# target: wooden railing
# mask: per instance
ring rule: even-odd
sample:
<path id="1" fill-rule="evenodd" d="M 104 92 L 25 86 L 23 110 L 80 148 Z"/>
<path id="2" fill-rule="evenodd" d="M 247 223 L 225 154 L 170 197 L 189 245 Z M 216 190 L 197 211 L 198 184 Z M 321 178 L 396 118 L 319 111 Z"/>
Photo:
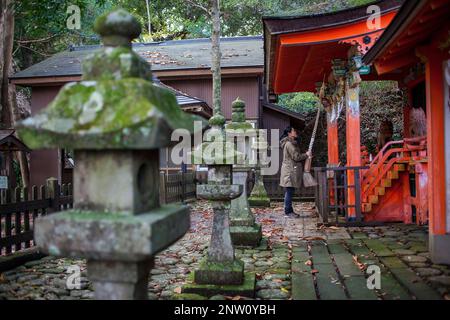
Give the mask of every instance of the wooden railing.
<path id="1" fill-rule="evenodd" d="M 405 138 L 404 140 L 388 142 L 371 163 L 369 169 L 363 173 L 362 184 L 363 188 L 362 193 L 363 201 L 367 200 L 368 195 L 380 184 L 381 180 L 385 178 L 388 173 L 396 163 L 414 160 L 419 160 L 425 157 L 427 148 L 426 141 L 426 137 L 418 137 L 414 138 Z M 391 148 L 394 145 L 401 145 L 401 147 Z M 425 152 L 425 154 L 419 154 Z"/>
<path id="2" fill-rule="evenodd" d="M 0 255 L 9 254 L 33 246 L 33 234 L 34 222 L 36 218 L 50 213 L 67 209 L 72 208 L 73 201 L 71 184 L 59 186 L 56 179 L 48 179 L 46 185 L 36 186 L 29 188 L 23 188 L 7 189 L 1 190 L 0 213 Z"/>

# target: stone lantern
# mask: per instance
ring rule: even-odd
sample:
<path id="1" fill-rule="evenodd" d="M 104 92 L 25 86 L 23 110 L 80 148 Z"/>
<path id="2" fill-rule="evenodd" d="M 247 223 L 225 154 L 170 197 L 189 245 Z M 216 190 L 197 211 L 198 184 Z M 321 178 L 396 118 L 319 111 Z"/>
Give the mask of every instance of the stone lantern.
<path id="1" fill-rule="evenodd" d="M 261 225 L 255 223 L 255 217 L 252 212 L 248 201 L 247 190 L 247 184 L 248 174 L 251 164 L 251 146 L 257 135 L 257 130 L 253 128 L 252 124 L 246 121 L 245 114 L 245 102 L 237 98 L 232 105 L 232 122 L 226 125 L 227 134 L 232 140 L 237 139 L 237 149 L 245 155 L 245 159 L 240 163 L 235 164 L 233 168 L 233 179 L 235 183 L 243 186 L 243 192 L 239 197 L 231 201 L 230 222 L 231 227 L 230 230 L 233 244 L 237 246 L 244 246 L 257 247 L 261 240 L 262 234 Z"/>
<path id="2" fill-rule="evenodd" d="M 264 184 L 263 178 L 261 174 L 261 169 L 265 167 L 265 163 L 267 152 L 269 148 L 268 144 L 264 136 L 260 134 L 257 141 L 251 145 L 252 150 L 257 153 L 258 163 L 255 169 L 255 183 L 251 192 L 250 196 L 248 200 L 251 207 L 270 207 L 270 199 Z"/>
<path id="3" fill-rule="evenodd" d="M 208 184 L 197 186 L 197 196 L 211 202 L 214 213 L 211 239 L 206 258 L 201 262 L 199 268 L 193 272 L 193 283 L 185 285 L 182 293 L 192 293 L 210 296 L 217 294 L 237 295 L 254 297 L 255 273 L 245 273 L 243 261 L 236 259 L 230 232 L 230 201 L 237 198 L 244 192 L 241 184 L 234 184 L 233 177 L 233 164 L 243 162 L 243 154 L 236 150 L 235 144 L 227 140 L 224 128 L 225 120 L 219 107 L 214 110 L 214 115 L 209 121 L 211 128 L 206 134 L 205 142 L 195 149 L 192 156 L 195 164 L 208 164 Z"/>
<path id="4" fill-rule="evenodd" d="M 94 286 L 96 299 L 147 299 L 148 273 L 153 266 L 154 256 L 184 235 L 190 226 L 189 210 L 186 206 L 175 205 L 159 206 L 159 148 L 169 146 L 172 131 L 178 128 L 187 129 L 193 133 L 194 121 L 201 119 L 185 114 L 178 106 L 174 94 L 153 84 L 150 65 L 132 50 L 131 40 L 140 35 L 141 27 L 137 20 L 124 10 L 117 10 L 99 17 L 93 29 L 101 36 L 104 47 L 83 61 L 83 77 L 81 83 L 70 83 L 64 86 L 53 102 L 45 109 L 34 117 L 24 120 L 20 125 L 20 136 L 33 148 L 74 148 L 75 161 L 74 178 L 74 209 L 38 218 L 35 225 L 35 243 L 46 253 L 57 256 L 87 258 L 88 275 Z"/>

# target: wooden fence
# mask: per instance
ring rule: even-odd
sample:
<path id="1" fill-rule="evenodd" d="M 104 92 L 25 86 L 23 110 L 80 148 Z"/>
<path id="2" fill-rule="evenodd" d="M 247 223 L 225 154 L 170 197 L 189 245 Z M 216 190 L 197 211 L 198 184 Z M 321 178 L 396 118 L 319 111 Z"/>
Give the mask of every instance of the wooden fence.
<path id="1" fill-rule="evenodd" d="M 0 193 L 0 255 L 8 254 L 28 248 L 33 247 L 33 234 L 34 222 L 36 218 L 53 212 L 65 210 L 73 206 L 72 188 L 71 184 L 65 185 L 59 185 L 56 179 L 48 179 L 46 185 L 34 186 L 27 188 L 3 189 Z"/>
<path id="2" fill-rule="evenodd" d="M 36 218 L 54 212 L 65 210 L 73 207 L 72 184 L 59 185 L 56 179 L 48 179 L 45 185 L 22 188 L 9 189 L 0 191 L 0 255 L 7 255 L 34 246 L 33 237 L 34 222 Z M 177 203 L 185 203 L 196 199 L 196 185 L 207 183 L 207 172 L 180 172 L 168 173 L 160 172 L 160 204 Z M 279 176 L 265 176 L 264 181 L 269 197 L 274 201 L 282 200 L 284 196 L 284 190 L 279 185 Z M 306 189 L 295 198 L 300 199 L 310 199 L 314 197 L 314 190 Z M 254 175 L 250 172 L 247 191 L 250 193 L 254 184 Z"/>
<path id="3" fill-rule="evenodd" d="M 194 200 L 196 199 L 196 185 L 197 181 L 196 176 L 196 172 L 180 172 L 172 173 L 160 172 L 160 203 L 164 204 L 181 202 L 182 203 Z"/>

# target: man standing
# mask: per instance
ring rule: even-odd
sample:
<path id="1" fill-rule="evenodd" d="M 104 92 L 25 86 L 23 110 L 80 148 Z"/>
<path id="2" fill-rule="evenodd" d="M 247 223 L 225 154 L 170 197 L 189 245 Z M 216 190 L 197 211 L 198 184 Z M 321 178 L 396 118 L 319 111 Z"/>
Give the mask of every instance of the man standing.
<path id="1" fill-rule="evenodd" d="M 284 210 L 286 216 L 296 218 L 300 216 L 294 212 L 292 204 L 292 199 L 295 189 L 299 189 L 302 187 L 303 175 L 303 161 L 312 156 L 310 152 L 302 154 L 299 147 L 298 140 L 298 133 L 296 129 L 292 127 L 289 127 L 285 129 L 280 141 L 280 145 L 283 151 L 283 158 L 280 177 L 280 186 L 285 188 Z"/>

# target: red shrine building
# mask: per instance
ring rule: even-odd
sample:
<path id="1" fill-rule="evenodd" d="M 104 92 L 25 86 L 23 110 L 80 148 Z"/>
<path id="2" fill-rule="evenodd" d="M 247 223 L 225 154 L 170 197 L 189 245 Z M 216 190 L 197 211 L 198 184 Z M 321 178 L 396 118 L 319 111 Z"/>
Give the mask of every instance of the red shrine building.
<path id="1" fill-rule="evenodd" d="M 384 0 L 368 5 L 328 14 L 293 17 L 264 17 L 265 73 L 265 84 L 268 100 L 275 100 L 278 94 L 307 91 L 317 92 L 327 115 L 328 165 L 318 179 L 319 185 L 317 208 L 322 217 L 334 214 L 338 223 L 342 217 L 347 225 L 358 225 L 394 222 L 429 224 L 429 245 L 432 260 L 436 263 L 450 264 L 450 42 L 450 0 Z M 399 87 L 408 92 L 409 101 L 404 107 L 404 138 L 400 141 L 389 141 L 372 160 L 363 166 L 362 158 L 359 93 L 361 81 L 393 80 L 398 82 Z M 346 137 L 346 163 L 339 163 L 338 122 L 341 111 L 345 113 Z M 411 131 L 410 114 L 417 108 L 422 108 L 426 115 L 426 131 L 419 133 Z"/>

